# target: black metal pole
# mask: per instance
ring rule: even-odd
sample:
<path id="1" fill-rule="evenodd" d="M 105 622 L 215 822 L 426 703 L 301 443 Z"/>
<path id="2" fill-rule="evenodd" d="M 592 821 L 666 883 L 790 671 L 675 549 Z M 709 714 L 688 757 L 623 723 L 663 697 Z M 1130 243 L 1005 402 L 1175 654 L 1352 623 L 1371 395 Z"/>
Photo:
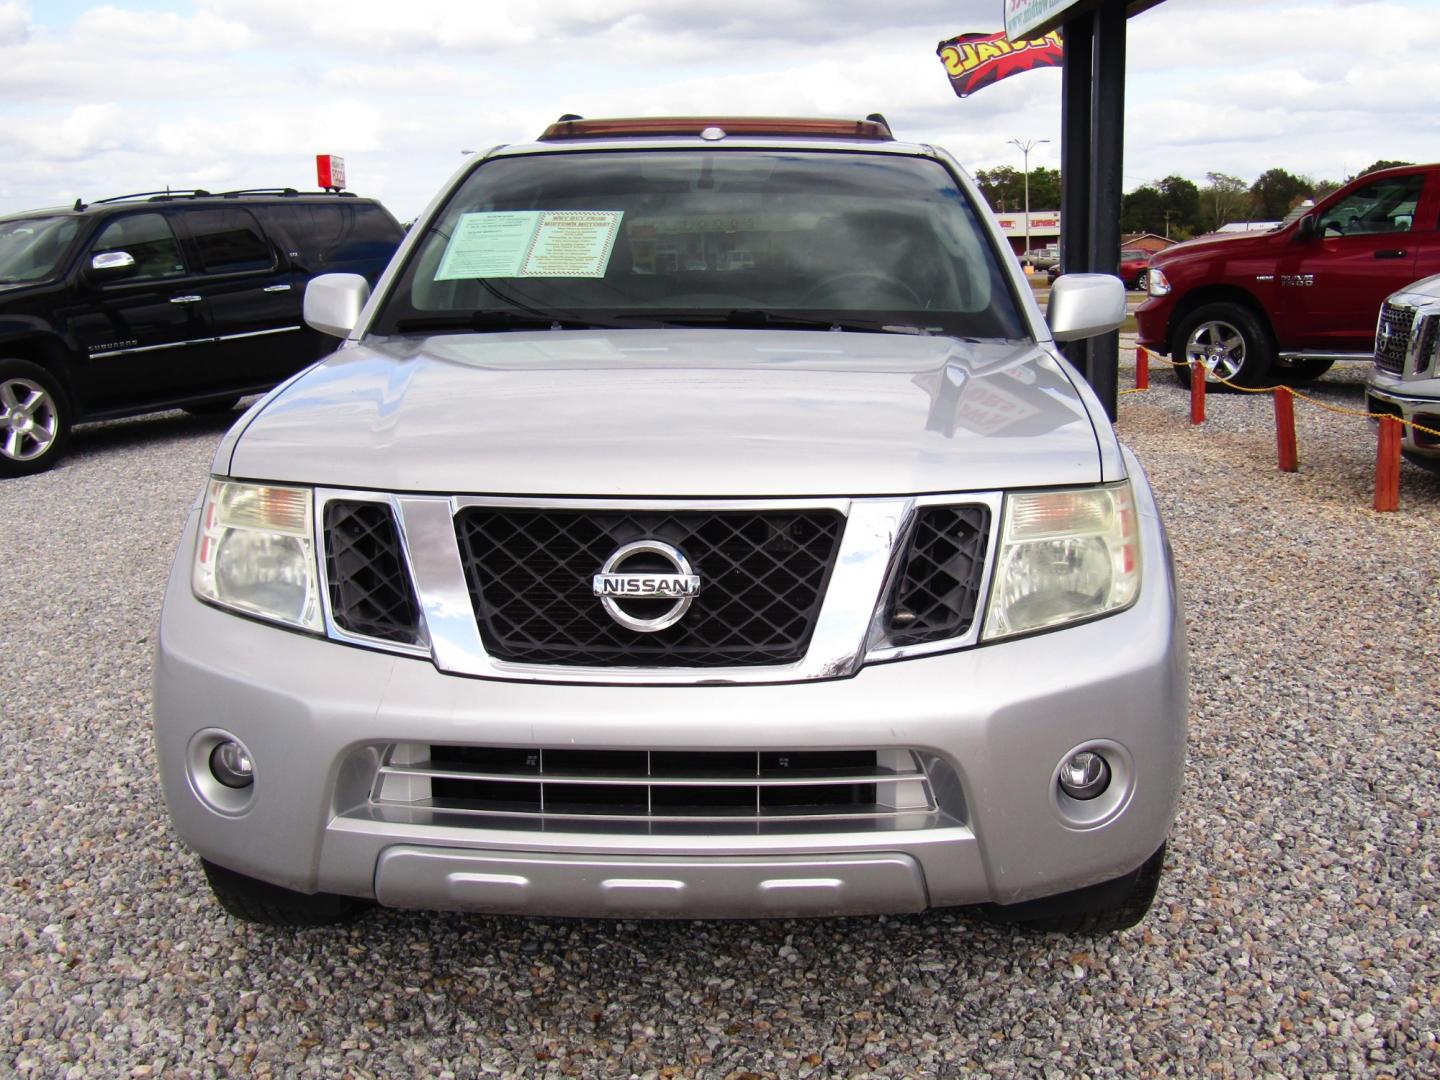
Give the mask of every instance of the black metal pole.
<path id="1" fill-rule="evenodd" d="M 1118 274 L 1123 176 L 1123 146 L 1127 16 L 1124 0 L 1108 0 L 1095 13 L 1094 59 L 1091 134 L 1089 245 L 1088 269 L 1094 272 Z M 1118 331 L 1090 340 L 1088 378 L 1112 421 L 1116 418 L 1118 405 Z"/>
<path id="2" fill-rule="evenodd" d="M 1090 192 L 1091 174 L 1092 65 L 1094 14 L 1088 11 L 1064 23 L 1062 34 L 1065 43 L 1062 73 L 1061 156 L 1061 195 L 1062 229 L 1060 241 L 1060 264 L 1062 272 L 1081 272 L 1089 269 Z M 1089 379 L 1089 350 L 1085 341 L 1072 341 L 1063 346 L 1066 356 Z"/>

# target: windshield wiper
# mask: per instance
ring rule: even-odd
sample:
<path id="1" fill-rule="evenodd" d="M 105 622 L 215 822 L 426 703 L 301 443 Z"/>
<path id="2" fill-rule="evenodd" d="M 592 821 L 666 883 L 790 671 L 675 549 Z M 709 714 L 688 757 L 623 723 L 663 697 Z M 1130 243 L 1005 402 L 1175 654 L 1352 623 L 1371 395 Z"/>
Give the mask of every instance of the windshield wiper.
<path id="1" fill-rule="evenodd" d="M 660 325 L 754 327 L 806 330 L 841 331 L 927 335 L 938 332 L 941 328 L 889 322 L 879 319 L 863 319 L 848 317 L 831 317 L 815 314 L 790 314 L 750 308 L 738 308 L 725 311 L 647 312 L 632 312 L 616 317 L 625 321 L 652 321 Z"/>
<path id="2" fill-rule="evenodd" d="M 582 329 L 592 325 L 573 318 L 507 310 L 478 310 L 473 312 L 397 319 L 396 327 L 399 332 L 426 331 L 447 331 L 522 329 Z"/>

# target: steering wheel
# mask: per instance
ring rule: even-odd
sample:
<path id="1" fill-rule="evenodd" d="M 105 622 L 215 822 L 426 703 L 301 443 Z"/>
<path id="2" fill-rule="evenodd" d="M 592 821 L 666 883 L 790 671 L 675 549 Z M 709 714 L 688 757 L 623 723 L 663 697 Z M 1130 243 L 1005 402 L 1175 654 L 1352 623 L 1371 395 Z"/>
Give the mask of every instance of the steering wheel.
<path id="1" fill-rule="evenodd" d="M 890 306 L 918 309 L 925 307 L 917 293 L 906 283 L 880 273 L 871 271 L 857 271 L 833 275 L 817 283 L 803 295 L 799 302 L 801 307 L 818 307 L 839 306 L 816 303 L 823 299 L 833 300 L 841 297 L 862 300 L 865 307 L 880 308 Z M 901 305 L 875 303 L 875 296 L 906 301 Z"/>

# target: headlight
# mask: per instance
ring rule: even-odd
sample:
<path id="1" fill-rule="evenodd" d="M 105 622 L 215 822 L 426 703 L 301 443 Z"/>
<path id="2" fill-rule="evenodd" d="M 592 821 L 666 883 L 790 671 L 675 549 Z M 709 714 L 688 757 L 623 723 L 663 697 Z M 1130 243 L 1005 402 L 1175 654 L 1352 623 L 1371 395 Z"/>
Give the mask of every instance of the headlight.
<path id="1" fill-rule="evenodd" d="M 318 594 L 311 491 L 300 488 L 250 484 L 213 480 L 204 501 L 192 577 L 193 589 L 200 598 L 240 611 L 312 631 L 323 630 Z"/>
<path id="2" fill-rule="evenodd" d="M 1170 293 L 1172 287 L 1163 271 L 1152 266 L 1148 270 L 1148 296 L 1163 296 Z"/>
<path id="3" fill-rule="evenodd" d="M 1000 548 L 983 636 L 992 639 L 1064 625 L 1128 607 L 1138 594 L 1141 574 L 1138 532 L 1132 491 L 1128 481 L 1100 488 L 1033 493 L 1011 493 L 1006 499 Z"/>

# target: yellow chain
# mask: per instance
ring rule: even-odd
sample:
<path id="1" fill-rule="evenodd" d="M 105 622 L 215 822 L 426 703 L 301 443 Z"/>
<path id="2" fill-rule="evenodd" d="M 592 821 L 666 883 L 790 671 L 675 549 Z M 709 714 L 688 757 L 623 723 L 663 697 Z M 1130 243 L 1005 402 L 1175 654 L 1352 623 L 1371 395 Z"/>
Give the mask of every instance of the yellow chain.
<path id="1" fill-rule="evenodd" d="M 1440 439 L 1440 431 L 1389 413 L 1379 413 L 1333 405 L 1284 385 L 1259 388 L 1241 386 L 1211 372 L 1210 376 L 1213 380 L 1239 392 L 1253 394 L 1272 394 L 1283 389 L 1292 396 L 1308 402 L 1326 411 L 1338 414 L 1378 420 L 1388 417 L 1410 429 Z M 1178 368 L 1191 366 L 1188 361 L 1174 361 L 1151 354 L 1152 361 Z M 1149 387 L 1124 390 L 1119 392 L 1120 396 L 1146 392 Z"/>

